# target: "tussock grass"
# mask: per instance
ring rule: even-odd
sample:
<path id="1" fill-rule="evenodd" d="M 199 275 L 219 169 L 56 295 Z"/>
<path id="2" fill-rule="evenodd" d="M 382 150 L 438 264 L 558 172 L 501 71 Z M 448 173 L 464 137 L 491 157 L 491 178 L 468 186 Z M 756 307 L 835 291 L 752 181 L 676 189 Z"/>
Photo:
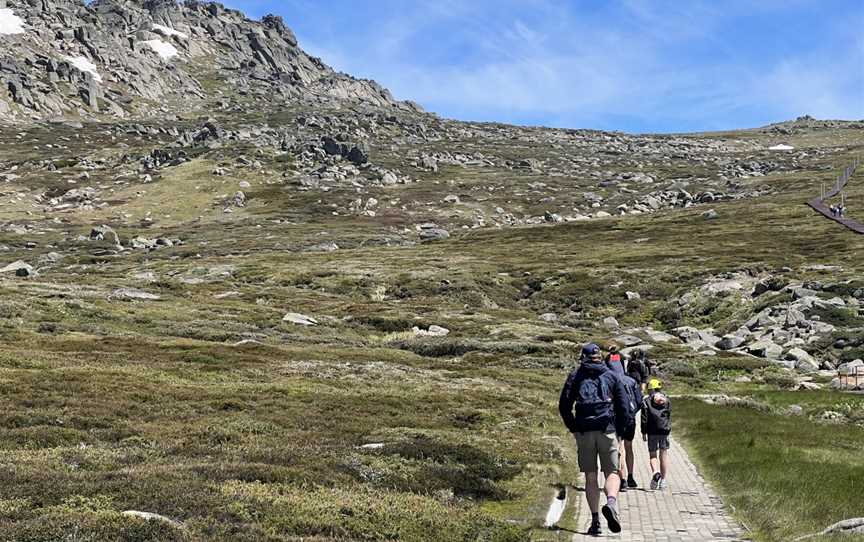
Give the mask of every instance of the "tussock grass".
<path id="1" fill-rule="evenodd" d="M 861 484 L 864 479 L 864 463 L 860 451 L 864 443 L 864 429 L 852 426 L 823 425 L 796 418 L 769 414 L 745 408 L 712 406 L 696 401 L 681 400 L 676 404 L 678 425 L 685 440 L 709 478 L 735 509 L 736 513 L 752 531 L 757 540 L 776 542 L 787 541 L 804 534 L 818 531 L 839 520 L 861 516 L 860 500 Z M 843 538 L 849 541 L 863 539 L 859 536 Z"/>

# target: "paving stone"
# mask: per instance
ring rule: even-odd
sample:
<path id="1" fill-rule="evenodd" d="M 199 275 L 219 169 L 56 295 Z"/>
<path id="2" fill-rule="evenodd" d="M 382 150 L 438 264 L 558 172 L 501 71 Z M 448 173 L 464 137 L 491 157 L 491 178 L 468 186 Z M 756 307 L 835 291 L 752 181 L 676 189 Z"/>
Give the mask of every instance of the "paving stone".
<path id="1" fill-rule="evenodd" d="M 619 509 L 623 530 L 618 534 L 609 533 L 603 520 L 604 534 L 600 538 L 626 542 L 729 542 L 746 540 L 741 528 L 733 518 L 727 514 L 722 502 L 699 474 L 684 450 L 674 437 L 671 437 L 669 485 L 665 491 L 652 491 L 648 488 L 651 476 L 647 447 L 642 440 L 637 428 L 637 433 L 634 445 L 636 479 L 641 487 L 619 494 Z M 585 535 L 590 523 L 590 514 L 583 493 L 579 493 L 577 534 L 571 539 L 575 542 L 584 542 L 597 539 Z"/>

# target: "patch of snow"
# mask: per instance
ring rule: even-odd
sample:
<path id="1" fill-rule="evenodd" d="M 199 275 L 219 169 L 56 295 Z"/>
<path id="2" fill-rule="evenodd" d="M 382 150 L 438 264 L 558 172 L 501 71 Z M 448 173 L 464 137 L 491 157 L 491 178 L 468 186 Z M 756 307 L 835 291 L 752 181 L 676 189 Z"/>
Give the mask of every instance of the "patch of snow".
<path id="1" fill-rule="evenodd" d="M 0 9 L 0 35 L 8 35 L 25 33 L 22 19 L 15 15 L 11 9 L 8 8 Z"/>
<path id="2" fill-rule="evenodd" d="M 179 52 L 173 45 L 161 40 L 150 40 L 141 42 L 149 47 L 159 55 L 162 59 L 167 60 L 172 58 L 178 56 Z"/>
<path id="3" fill-rule="evenodd" d="M 101 76 L 98 72 L 95 64 L 85 57 L 81 56 L 75 57 L 64 57 L 67 61 L 81 71 L 86 72 L 91 74 L 96 82 L 102 82 Z"/>
<path id="4" fill-rule="evenodd" d="M 157 33 L 161 34 L 167 37 L 175 36 L 184 39 L 188 39 L 188 35 L 184 33 L 177 31 L 172 28 L 154 23 L 152 26 L 152 30 Z"/>
<path id="5" fill-rule="evenodd" d="M 779 144 L 768 148 L 770 149 L 768 150 L 777 151 L 789 151 L 794 150 L 794 147 L 786 144 Z"/>

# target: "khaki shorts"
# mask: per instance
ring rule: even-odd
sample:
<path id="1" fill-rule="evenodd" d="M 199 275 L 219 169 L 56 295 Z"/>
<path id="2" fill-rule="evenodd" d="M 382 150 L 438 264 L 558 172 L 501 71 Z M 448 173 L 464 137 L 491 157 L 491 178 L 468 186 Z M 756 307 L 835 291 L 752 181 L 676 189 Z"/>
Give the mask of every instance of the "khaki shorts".
<path id="1" fill-rule="evenodd" d="M 581 433 L 575 433 L 578 451 L 578 460 L 580 471 L 584 473 L 594 473 L 598 471 L 597 459 L 600 458 L 600 467 L 603 473 L 607 475 L 619 471 L 619 442 L 614 432 L 608 434 L 601 431 L 592 431 Z"/>

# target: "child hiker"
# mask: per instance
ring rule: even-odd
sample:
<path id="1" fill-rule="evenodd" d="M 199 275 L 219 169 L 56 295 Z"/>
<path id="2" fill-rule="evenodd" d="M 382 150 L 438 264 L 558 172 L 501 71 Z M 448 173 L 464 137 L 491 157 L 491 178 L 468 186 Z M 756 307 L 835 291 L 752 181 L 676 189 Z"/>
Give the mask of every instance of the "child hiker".
<path id="1" fill-rule="evenodd" d="M 667 488 L 668 465 L 669 435 L 671 431 L 671 402 L 668 396 L 661 391 L 662 385 L 660 380 L 653 378 L 648 383 L 649 394 L 644 400 L 641 416 L 641 428 L 643 439 L 647 441 L 650 459 L 650 463 L 653 474 L 650 484 L 650 490 L 663 490 Z"/>

